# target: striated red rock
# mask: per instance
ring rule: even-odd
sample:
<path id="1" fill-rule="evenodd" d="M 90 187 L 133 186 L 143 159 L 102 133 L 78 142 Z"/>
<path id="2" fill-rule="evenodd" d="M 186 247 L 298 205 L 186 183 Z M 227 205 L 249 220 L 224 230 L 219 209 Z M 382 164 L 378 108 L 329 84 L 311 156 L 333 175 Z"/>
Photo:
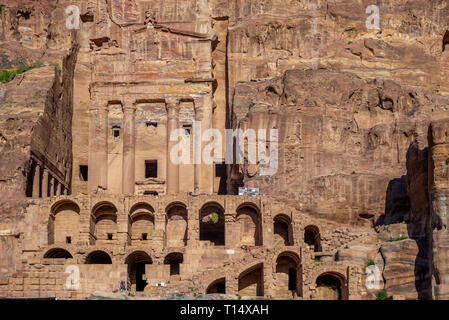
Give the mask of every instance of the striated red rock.
<path id="1" fill-rule="evenodd" d="M 430 202 L 432 237 L 432 250 L 431 254 L 432 258 L 432 285 L 435 291 L 435 299 L 449 299 L 449 280 L 447 275 L 449 271 L 448 268 L 449 256 L 447 246 L 448 241 L 447 224 L 448 178 L 448 169 L 449 141 L 448 137 L 449 127 L 449 119 L 443 119 L 438 121 L 432 122 L 429 131 L 429 190 L 431 194 L 429 198 Z"/>
<path id="2" fill-rule="evenodd" d="M 418 246 L 414 240 L 411 239 L 401 240 L 402 241 L 387 242 L 381 245 L 380 251 L 384 260 L 385 264 L 382 274 L 385 281 L 385 289 L 389 295 L 399 295 L 404 296 L 408 299 L 424 298 L 429 297 L 429 287 L 421 289 L 422 283 L 426 283 L 427 274 L 420 272 L 420 263 L 425 265 L 426 261 L 420 261 L 418 256 L 419 252 Z"/>
<path id="3" fill-rule="evenodd" d="M 407 199 L 400 200 L 406 197 L 405 181 L 401 178 L 406 172 L 406 156 L 410 143 L 416 140 L 426 146 L 428 121 L 442 117 L 447 111 L 448 99 L 418 89 L 400 85 L 392 81 L 372 80 L 363 80 L 353 74 L 324 70 L 294 70 L 285 72 L 284 77 L 262 82 L 237 84 L 234 98 L 234 124 L 240 128 L 277 128 L 279 132 L 279 168 L 277 174 L 268 179 L 251 172 L 252 168 L 244 166 L 241 170 L 242 181 L 246 186 L 259 187 L 262 194 L 275 194 L 288 199 L 296 199 L 303 210 L 319 216 L 343 222 L 356 222 L 361 215 L 379 216 L 386 210 L 397 212 L 407 210 Z"/>
<path id="4" fill-rule="evenodd" d="M 10 70 L 42 60 L 46 66 L 19 75 L 10 83 L 0 85 L 0 294 L 40 294 L 36 282 L 56 289 L 57 275 L 40 282 L 39 276 L 24 282 L 25 275 L 35 275 L 44 254 L 54 242 L 78 248 L 72 263 L 83 263 L 96 242 L 93 201 L 118 200 L 117 247 L 104 238 L 105 247 L 119 263 L 100 271 L 109 280 L 129 276 L 123 264 L 125 252 L 144 239 L 132 234 L 130 201 L 154 201 L 153 222 L 143 222 L 137 230 L 149 231 L 153 257 L 161 262 L 174 243 L 185 255 L 185 264 L 169 288 L 185 290 L 190 281 L 212 286 L 216 292 L 223 279 L 212 278 L 215 273 L 227 275 L 227 289 L 242 293 L 289 296 L 293 293 L 285 287 L 292 265 L 300 277 L 302 298 L 373 298 L 375 293 L 363 289 L 365 265 L 372 259 L 382 272 L 388 294 L 413 299 L 448 299 L 447 209 L 449 142 L 449 122 L 446 115 L 449 108 L 449 3 L 445 1 L 414 0 L 380 3 L 380 30 L 366 29 L 368 1 L 202 0 L 149 1 L 145 0 L 24 0 L 0 0 L 0 70 Z M 274 176 L 261 176 L 262 163 L 229 166 L 226 172 L 218 166 L 176 167 L 167 162 L 168 132 L 180 126 L 188 132 L 192 119 L 223 132 L 225 128 L 279 129 L 279 168 Z M 226 262 L 229 253 L 198 240 L 199 195 L 224 202 L 227 245 L 240 251 L 238 240 L 255 245 Z M 57 195 L 74 200 L 75 208 L 61 206 L 71 226 L 80 226 L 72 245 L 64 233 L 55 233 L 53 198 L 43 199 Z M 249 208 L 245 219 L 237 215 L 239 196 L 217 197 L 227 191 L 236 194 L 239 186 L 260 188 L 260 217 Z M 68 30 L 66 8 L 73 4 L 80 9 L 80 29 Z M 186 208 L 175 210 L 173 222 L 168 207 L 189 192 L 194 194 L 186 199 Z M 146 163 L 156 160 L 159 167 L 157 177 L 147 177 Z M 332 285 L 321 279 L 319 275 L 334 275 Z M 52 267 L 62 273 L 63 262 L 52 262 Z M 101 288 L 111 286 L 106 280 L 97 280 Z M 63 298 L 79 297 L 59 290 Z M 97 267 L 83 266 L 91 275 Z M 220 165 L 224 154 L 213 159 Z M 262 234 L 265 243 L 258 249 Z M 164 288 L 152 294 L 164 294 Z"/>

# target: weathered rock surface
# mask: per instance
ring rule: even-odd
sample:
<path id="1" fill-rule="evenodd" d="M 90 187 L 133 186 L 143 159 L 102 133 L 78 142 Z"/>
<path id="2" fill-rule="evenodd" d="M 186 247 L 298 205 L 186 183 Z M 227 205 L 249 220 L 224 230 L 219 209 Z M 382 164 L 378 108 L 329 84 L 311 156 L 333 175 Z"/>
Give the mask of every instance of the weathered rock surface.
<path id="1" fill-rule="evenodd" d="M 61 171 L 67 170 L 66 166 L 71 160 L 70 128 L 71 116 L 70 104 L 64 105 L 64 98 L 69 92 L 63 93 L 64 88 L 57 70 L 52 65 L 31 70 L 18 76 L 10 83 L 1 85 L 6 91 L 0 101 L 0 135 L 1 139 L 0 150 L 1 154 L 0 159 L 0 191 L 3 195 L 0 200 L 2 211 L 1 221 L 3 226 L 14 229 L 22 211 L 20 207 L 25 205 L 26 196 L 30 196 L 27 190 L 29 183 L 31 167 L 30 158 L 32 154 L 39 154 L 44 150 L 48 159 Z M 64 140 L 52 135 L 52 130 L 60 130 L 68 138 Z"/>
<path id="2" fill-rule="evenodd" d="M 365 268 L 370 260 L 374 260 L 376 255 L 378 251 L 378 247 L 376 245 L 368 246 L 364 246 L 358 245 L 360 246 L 352 246 L 345 249 L 341 249 L 337 251 L 337 261 L 350 261 L 353 263 L 358 264 Z"/>
<path id="3" fill-rule="evenodd" d="M 439 0 L 392 1 L 380 4 L 380 30 L 367 29 L 367 9 L 371 1 L 196 0 L 126 0 L 110 1 L 0 0 L 0 71 L 43 60 L 47 66 L 24 73 L 0 88 L 0 281 L 14 272 L 16 256 L 21 254 L 20 232 L 33 230 L 34 225 L 20 226 L 26 221 L 38 221 L 33 217 L 23 217 L 37 165 L 45 166 L 52 174 L 49 195 L 56 189 L 57 181 L 77 194 L 89 194 L 86 181 L 81 179 L 80 167 L 89 162 L 89 129 L 91 97 L 109 93 L 94 86 L 114 82 L 123 89 L 122 83 L 175 82 L 194 95 L 205 82 L 213 92 L 211 125 L 221 131 L 225 128 L 279 129 L 279 168 L 273 177 L 259 175 L 260 164 L 231 167 L 228 190 L 235 193 L 238 186 L 259 187 L 261 194 L 274 196 L 297 208 L 302 215 L 330 220 L 343 226 L 367 228 L 358 243 L 348 234 L 323 234 L 323 244 L 336 249 L 338 262 L 364 267 L 371 258 L 382 269 L 387 293 L 413 299 L 429 297 L 431 280 L 438 298 L 449 298 L 447 217 L 449 141 L 447 113 L 449 109 L 449 2 Z M 79 6 L 81 15 L 81 29 L 68 30 L 66 8 L 70 5 Z M 122 176 L 116 174 L 120 164 L 112 164 L 110 190 L 121 193 Z M 164 190 L 165 180 L 136 180 L 142 194 L 148 183 Z M 167 140 L 161 137 L 152 145 L 139 144 L 159 154 Z M 317 297 L 334 298 L 334 292 L 319 287 Z M 120 294 L 96 293 L 92 298 L 122 298 Z M 165 107 L 155 106 L 161 130 Z M 157 92 L 170 93 L 177 90 L 171 85 Z M 114 145 L 113 159 L 121 157 L 118 145 Z M 332 265 L 334 250 L 322 261 Z M 198 43 L 196 49 L 185 37 L 194 37 Z M 210 189 L 223 191 L 222 180 Z M 49 66 L 48 62 L 59 64 L 61 71 Z M 146 127 L 144 114 L 137 118 Z M 378 238 L 373 238 L 372 227 L 376 227 Z M 389 242 L 403 236 L 410 239 Z M 111 122 L 120 123 L 119 116 Z"/>
<path id="4" fill-rule="evenodd" d="M 447 229 L 447 215 L 449 188 L 449 171 L 448 166 L 449 160 L 449 141 L 448 137 L 449 129 L 449 119 L 446 118 L 432 123 L 429 129 L 429 190 L 431 194 L 429 198 L 430 202 L 431 221 L 432 237 L 431 241 L 432 245 L 431 261 L 432 281 L 436 299 L 449 299 L 449 279 L 448 275 L 449 271 L 449 252 L 448 248 L 449 239 Z"/>
<path id="5" fill-rule="evenodd" d="M 400 295 L 404 296 L 408 299 L 428 298 L 430 293 L 428 285 L 426 288 L 429 275 L 420 271 L 426 268 L 427 260 L 419 258 L 419 249 L 417 244 L 413 239 L 400 240 L 402 241 L 388 242 L 382 244 L 380 250 L 385 262 L 385 266 L 382 274 L 385 281 L 385 288 L 389 295 Z"/>
<path id="6" fill-rule="evenodd" d="M 283 77 L 262 82 L 242 83 L 237 85 L 234 97 L 234 108 L 235 122 L 242 129 L 275 128 L 279 130 L 279 167 L 277 173 L 268 180 L 256 173 L 250 174 L 250 166 L 244 166 L 240 169 L 236 185 L 242 182 L 249 187 L 259 187 L 262 194 L 273 194 L 298 201 L 303 211 L 340 222 L 357 222 L 359 217 L 370 216 L 376 219 L 387 211 L 388 216 L 396 214 L 403 216 L 408 208 L 406 190 L 402 176 L 406 174 L 406 156 L 410 143 L 416 140 L 423 146 L 427 145 L 427 133 L 429 120 L 441 117 L 447 112 L 449 99 L 415 88 L 408 87 L 388 80 L 364 80 L 353 74 L 320 69 L 316 70 L 288 70 Z"/>

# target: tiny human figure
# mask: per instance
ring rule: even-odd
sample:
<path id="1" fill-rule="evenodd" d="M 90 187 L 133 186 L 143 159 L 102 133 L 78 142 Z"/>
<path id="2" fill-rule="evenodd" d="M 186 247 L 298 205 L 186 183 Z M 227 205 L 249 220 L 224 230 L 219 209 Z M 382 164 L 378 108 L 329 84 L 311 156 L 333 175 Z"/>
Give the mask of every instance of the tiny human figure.
<path id="1" fill-rule="evenodd" d="M 125 282 L 126 281 L 120 280 L 119 283 L 120 287 L 120 291 L 126 291 Z"/>

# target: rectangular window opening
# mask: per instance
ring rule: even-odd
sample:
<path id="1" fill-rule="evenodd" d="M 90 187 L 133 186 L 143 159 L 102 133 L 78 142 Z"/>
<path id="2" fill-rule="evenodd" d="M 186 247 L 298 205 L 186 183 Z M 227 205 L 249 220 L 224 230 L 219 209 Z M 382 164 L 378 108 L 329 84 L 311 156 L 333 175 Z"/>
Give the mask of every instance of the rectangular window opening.
<path id="1" fill-rule="evenodd" d="M 118 128 L 113 128 L 113 136 L 114 138 L 118 138 L 120 135 L 120 129 Z"/>
<path id="2" fill-rule="evenodd" d="M 193 127 L 189 124 L 185 125 L 183 125 L 183 130 L 184 128 L 185 134 L 186 136 L 190 136 L 192 128 Z"/>
<path id="3" fill-rule="evenodd" d="M 71 237 L 69 236 L 66 237 L 66 242 L 67 244 L 71 244 Z"/>
<path id="4" fill-rule="evenodd" d="M 157 128 L 158 124 L 157 121 L 151 120 L 150 121 L 146 121 L 146 127 L 153 127 Z"/>
<path id="5" fill-rule="evenodd" d="M 227 171 L 226 164 L 224 163 L 215 163 L 215 177 L 219 178 L 226 177 L 227 175 Z"/>
<path id="6" fill-rule="evenodd" d="M 147 240 L 147 233 L 142 233 L 142 240 Z"/>
<path id="7" fill-rule="evenodd" d="M 112 233 L 108 233 L 107 236 L 108 240 L 113 240 L 113 234 Z"/>
<path id="8" fill-rule="evenodd" d="M 157 164 L 157 160 L 145 160 L 145 178 L 157 178 L 158 176 Z"/>
<path id="9" fill-rule="evenodd" d="M 218 194 L 221 195 L 227 194 L 227 166 L 224 161 L 220 163 L 215 163 L 215 178 L 219 178 L 220 179 L 218 189 Z"/>
<path id="10" fill-rule="evenodd" d="M 79 166 L 79 170 L 80 174 L 79 177 L 81 181 L 88 181 L 88 166 L 86 165 L 81 165 Z"/>

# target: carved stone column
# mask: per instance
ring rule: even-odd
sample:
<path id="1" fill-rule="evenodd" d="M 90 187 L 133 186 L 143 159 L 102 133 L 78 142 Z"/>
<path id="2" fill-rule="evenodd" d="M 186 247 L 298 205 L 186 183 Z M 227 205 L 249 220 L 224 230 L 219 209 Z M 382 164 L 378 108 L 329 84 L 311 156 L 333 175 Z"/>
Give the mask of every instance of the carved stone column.
<path id="1" fill-rule="evenodd" d="M 129 233 L 129 226 L 130 228 L 128 213 L 124 206 L 122 206 L 118 208 L 117 217 L 117 238 L 116 243 L 118 243 L 121 247 L 125 247 L 128 243 Z"/>
<path id="2" fill-rule="evenodd" d="M 232 248 L 236 245 L 235 232 L 233 232 L 233 231 L 235 227 L 235 221 L 236 217 L 235 213 L 225 212 L 225 246 L 228 248 Z"/>
<path id="3" fill-rule="evenodd" d="M 177 194 L 179 191 L 179 165 L 172 162 L 170 155 L 172 149 L 177 143 L 177 141 L 170 141 L 170 136 L 173 131 L 179 128 L 179 100 L 175 99 L 166 99 L 167 117 L 167 164 L 166 169 L 167 175 L 166 180 L 167 190 L 167 194 Z"/>
<path id="4" fill-rule="evenodd" d="M 58 193 L 56 194 L 60 195 L 63 195 L 63 184 L 61 183 L 59 183 L 58 188 Z"/>
<path id="5" fill-rule="evenodd" d="M 108 104 L 105 102 L 101 103 L 95 100 L 90 106 L 89 141 L 89 161 L 88 174 L 89 178 L 88 185 L 89 192 L 96 192 L 98 188 L 107 189 L 108 163 Z"/>
<path id="6" fill-rule="evenodd" d="M 91 240 L 92 236 L 91 231 L 91 215 L 90 210 L 87 209 L 89 208 L 82 207 L 80 211 L 79 230 L 79 239 L 77 245 L 87 246 L 88 245 L 92 243 Z"/>
<path id="7" fill-rule="evenodd" d="M 202 134 L 209 129 L 213 129 L 213 120 L 212 115 L 213 101 L 211 95 L 206 95 L 200 98 L 195 99 L 195 119 L 201 120 L 201 126 Z M 198 179 L 199 191 L 200 193 L 209 194 L 213 194 L 213 188 L 214 178 L 213 174 L 214 170 L 214 163 L 205 163 L 201 155 L 201 165 L 196 166 L 195 174 L 197 181 Z M 204 148 L 205 146 L 211 142 L 209 141 L 202 142 L 202 137 L 200 137 L 201 148 L 201 154 Z"/>
<path id="8" fill-rule="evenodd" d="M 34 198 L 38 198 L 40 195 L 40 165 L 36 163 L 35 162 L 33 174 L 33 178 L 32 197 Z"/>
<path id="9" fill-rule="evenodd" d="M 236 239 L 234 229 L 235 229 L 236 211 L 231 199 L 228 197 L 226 198 L 225 207 L 225 246 L 228 248 L 232 248 L 236 246 L 238 239 Z"/>
<path id="10" fill-rule="evenodd" d="M 201 185 L 201 174 L 202 152 L 202 130 L 203 132 L 202 124 L 203 116 L 202 109 L 202 105 L 196 99 L 194 102 L 194 109 L 195 113 L 194 116 L 195 120 L 193 134 L 194 132 L 193 141 L 193 148 L 194 170 L 194 192 L 198 194 L 201 190 L 200 183 Z"/>
<path id="11" fill-rule="evenodd" d="M 155 229 L 152 235 L 152 245 L 156 248 L 161 248 L 161 249 L 165 247 L 166 242 L 165 237 L 166 239 L 166 216 L 164 211 L 158 211 L 156 212 L 155 219 Z"/>
<path id="12" fill-rule="evenodd" d="M 136 108 L 134 103 L 130 100 L 125 100 L 123 103 L 124 118 L 123 123 L 123 134 L 124 132 L 123 141 L 123 157 L 122 178 L 123 194 L 134 194 L 135 188 L 135 112 Z"/>
<path id="13" fill-rule="evenodd" d="M 238 276 L 240 275 L 231 275 L 228 277 L 226 277 L 226 293 L 232 295 L 237 295 L 239 291 L 238 289 L 239 281 Z"/>
<path id="14" fill-rule="evenodd" d="M 48 189 L 49 197 L 52 197 L 54 194 L 54 178 L 49 172 L 48 183 L 49 181 L 48 185 Z"/>
<path id="15" fill-rule="evenodd" d="M 42 196 L 43 198 L 48 197 L 48 189 L 49 171 L 46 169 L 43 170 L 42 185 Z"/>
<path id="16" fill-rule="evenodd" d="M 199 243 L 199 232 L 200 234 L 199 225 L 199 207 L 198 198 L 192 200 L 188 206 L 188 214 L 187 212 L 188 220 L 187 228 L 188 238 L 187 245 L 191 247 L 193 246 L 197 246 Z"/>

